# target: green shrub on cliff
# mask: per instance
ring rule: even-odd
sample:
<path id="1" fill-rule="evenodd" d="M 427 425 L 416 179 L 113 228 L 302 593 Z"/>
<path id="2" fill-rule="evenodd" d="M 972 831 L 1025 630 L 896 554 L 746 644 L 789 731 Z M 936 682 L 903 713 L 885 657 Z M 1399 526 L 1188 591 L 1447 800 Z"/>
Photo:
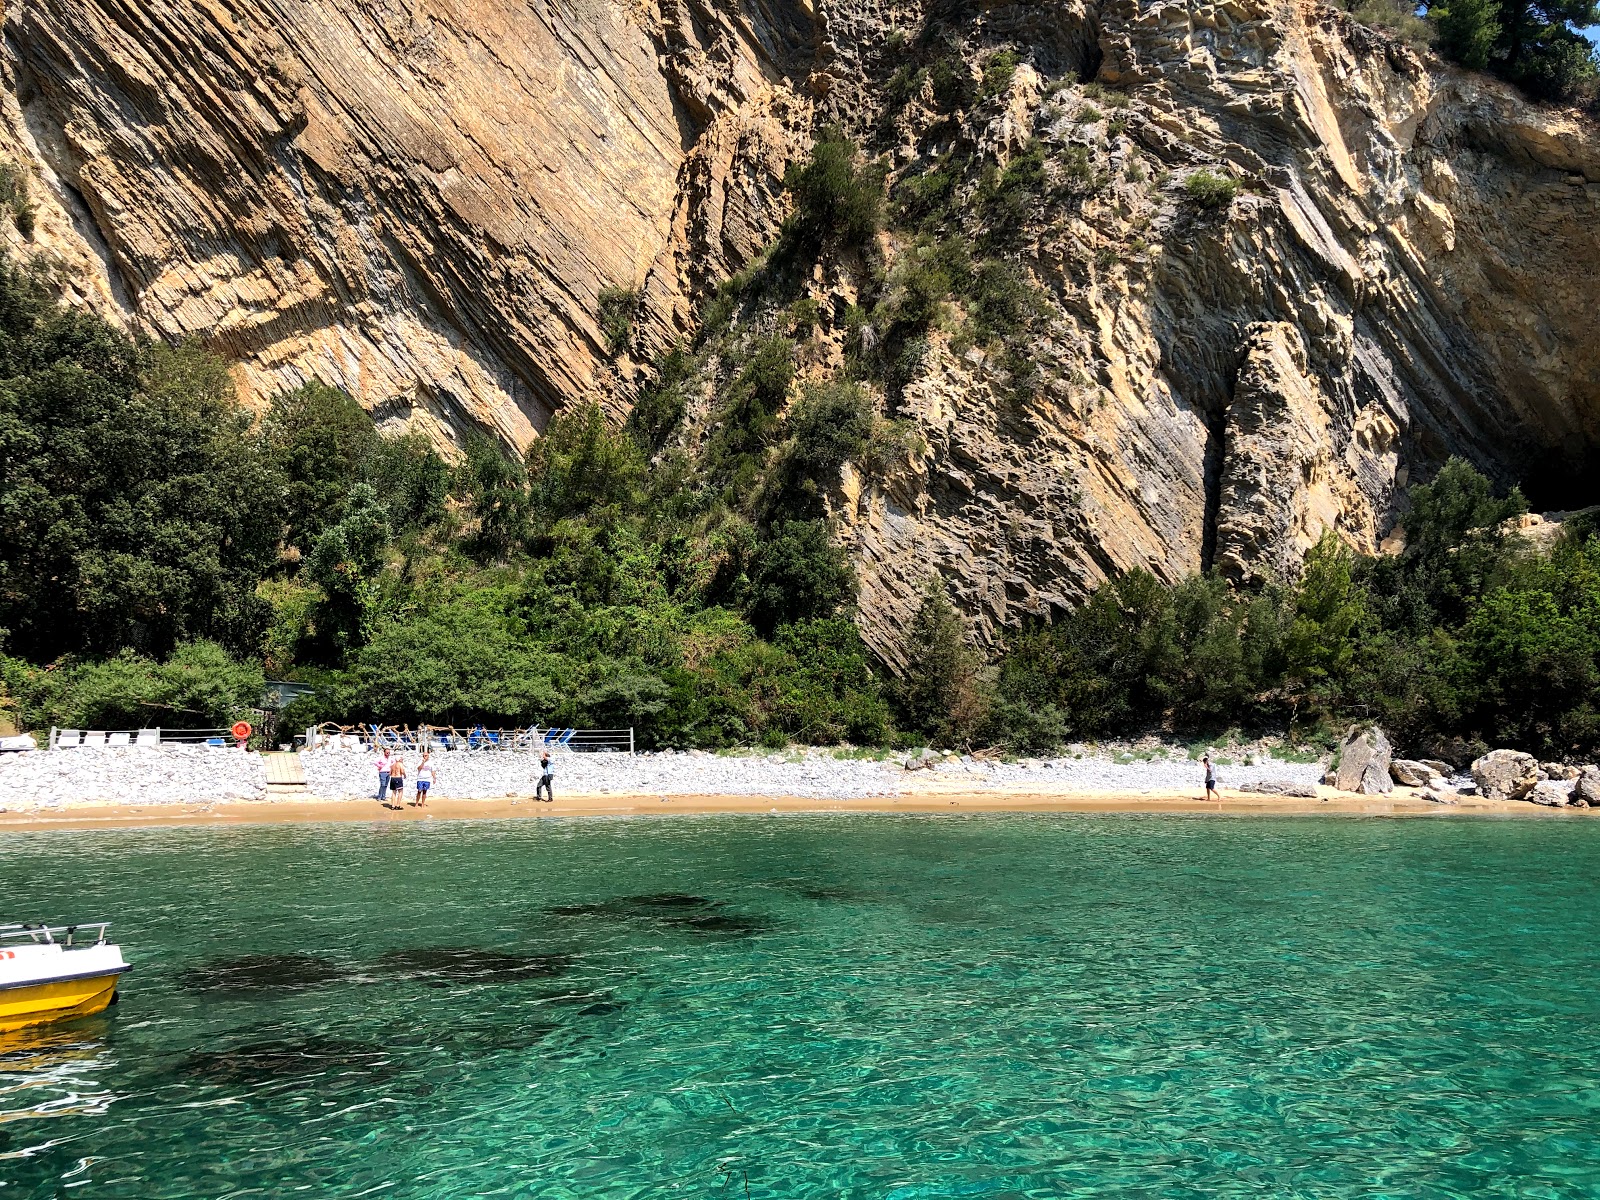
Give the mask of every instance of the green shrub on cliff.
<path id="1" fill-rule="evenodd" d="M 784 238 L 798 250 L 814 254 L 825 239 L 832 238 L 848 248 L 865 244 L 881 228 L 883 208 L 883 172 L 873 165 L 857 166 L 858 147 L 836 129 L 828 129 L 817 139 L 806 162 L 790 164 L 784 175 L 784 186 L 793 198 L 794 208 L 784 227 Z"/>
<path id="2" fill-rule="evenodd" d="M 1188 199 L 1201 208 L 1215 210 L 1226 209 L 1232 202 L 1239 191 L 1239 182 L 1232 177 L 1201 169 L 1190 174 L 1185 181 L 1184 190 Z"/>

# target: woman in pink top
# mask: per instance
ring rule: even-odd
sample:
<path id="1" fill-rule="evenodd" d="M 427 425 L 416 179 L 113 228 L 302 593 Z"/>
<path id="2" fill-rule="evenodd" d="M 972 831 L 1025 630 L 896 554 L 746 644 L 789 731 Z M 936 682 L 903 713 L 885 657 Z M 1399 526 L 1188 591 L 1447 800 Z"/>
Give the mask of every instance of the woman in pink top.
<path id="1" fill-rule="evenodd" d="M 385 749 L 380 749 L 375 765 L 378 773 L 378 790 L 376 798 L 380 803 L 386 802 L 391 771 L 391 758 L 389 752 Z"/>

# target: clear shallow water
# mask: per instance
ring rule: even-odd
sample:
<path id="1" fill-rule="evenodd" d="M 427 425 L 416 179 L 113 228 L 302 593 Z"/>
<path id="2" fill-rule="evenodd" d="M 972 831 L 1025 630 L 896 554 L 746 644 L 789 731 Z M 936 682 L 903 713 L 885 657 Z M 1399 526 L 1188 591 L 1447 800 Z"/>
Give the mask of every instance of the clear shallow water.
<path id="1" fill-rule="evenodd" d="M 112 919 L 135 971 L 111 1014 L 0 1045 L 0 1197 L 536 1196 L 873 1197 L 1589 1197 L 1600 1193 L 1600 1014 L 1595 996 L 1600 826 L 1590 822 L 1072 817 L 781 817 L 25 834 L 0 842 L 0 918 Z"/>

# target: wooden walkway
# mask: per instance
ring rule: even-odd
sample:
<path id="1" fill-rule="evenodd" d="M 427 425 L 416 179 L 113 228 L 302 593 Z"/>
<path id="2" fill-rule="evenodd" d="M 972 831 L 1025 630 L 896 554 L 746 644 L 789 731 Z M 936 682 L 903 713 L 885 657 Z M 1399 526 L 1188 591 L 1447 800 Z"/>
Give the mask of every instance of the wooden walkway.
<path id="1" fill-rule="evenodd" d="M 293 798 L 307 795 L 304 771 L 297 752 L 268 752 L 263 755 L 267 778 L 267 793 L 270 798 Z"/>

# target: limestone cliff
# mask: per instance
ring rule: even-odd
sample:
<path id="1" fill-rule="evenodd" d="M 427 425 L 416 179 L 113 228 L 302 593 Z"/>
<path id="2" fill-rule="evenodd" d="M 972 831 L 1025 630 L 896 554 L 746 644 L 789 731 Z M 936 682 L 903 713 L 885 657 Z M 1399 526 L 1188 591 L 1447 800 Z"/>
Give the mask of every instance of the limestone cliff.
<path id="1" fill-rule="evenodd" d="M 770 242 L 785 209 L 780 176 L 824 121 L 839 121 L 903 181 L 955 159 L 969 165 L 952 200 L 971 209 L 980 174 L 1041 150 L 1044 187 L 1027 199 L 1005 253 L 1045 300 L 1025 388 L 1016 364 L 937 332 L 891 406 L 921 434 L 914 451 L 878 470 L 850 470 L 831 507 L 861 567 L 863 629 L 888 659 L 924 579 L 941 574 L 985 638 L 998 624 L 1074 601 L 1111 572 L 1141 564 L 1170 579 L 1211 564 L 1239 578 L 1287 570 L 1325 528 L 1372 549 L 1394 526 L 1396 488 L 1456 452 L 1563 508 L 1592 501 L 1586 471 L 1600 442 L 1600 132 L 1583 117 L 1529 105 L 1503 85 L 1426 60 L 1328 8 L 1292 0 L 1060 0 L 962 5 L 871 0 L 584 0 L 5 0 L 0 152 L 31 170 L 39 211 L 32 239 L 7 231 L 13 245 L 59 257 L 74 295 L 154 335 L 199 338 L 233 360 L 250 396 L 318 375 L 348 388 L 382 421 L 418 423 L 444 440 L 476 425 L 524 446 L 558 405 L 591 396 L 621 408 L 652 355 L 694 328 L 705 292 Z M 828 314 L 855 303 L 869 284 L 861 262 L 823 261 L 808 288 Z M 638 289 L 630 345 L 613 355 L 597 320 L 600 291 Z M 811 376 L 841 369 L 846 337 L 827 319 L 803 352 Z M 1237 198 L 1213 210 L 1195 205 L 1183 186 L 1201 168 L 1242 182 Z M 953 106 L 933 77 L 900 70 L 936 62 L 965 81 Z M 916 245 L 898 230 L 879 247 L 889 273 Z M 980 87 L 985 66 L 1003 50 L 1020 64 Z"/>
<path id="2" fill-rule="evenodd" d="M 241 384 L 255 396 L 316 376 L 346 387 L 380 418 L 420 419 L 443 438 L 474 424 L 524 446 L 562 402 L 601 391 L 608 367 L 595 317 L 601 289 L 639 289 L 646 344 L 688 320 L 686 296 L 697 281 L 734 269 L 769 236 L 782 165 L 804 139 L 810 113 L 786 84 L 788 63 L 810 38 L 810 21 L 779 11 L 755 22 L 700 4 L 538 4 L 518 0 L 7 0 L 3 152 L 35 166 L 41 205 L 36 238 L 82 271 L 84 294 L 144 329 L 167 338 L 197 337 L 240 366 Z"/>

